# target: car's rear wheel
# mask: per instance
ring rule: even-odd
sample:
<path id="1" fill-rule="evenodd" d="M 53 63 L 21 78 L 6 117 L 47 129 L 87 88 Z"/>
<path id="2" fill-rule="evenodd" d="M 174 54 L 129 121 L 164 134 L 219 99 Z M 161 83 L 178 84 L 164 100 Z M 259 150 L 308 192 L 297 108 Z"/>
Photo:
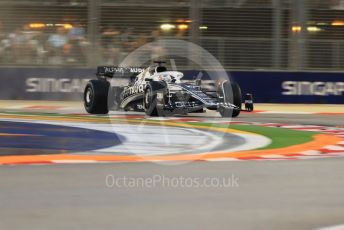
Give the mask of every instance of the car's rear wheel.
<path id="1" fill-rule="evenodd" d="M 90 80 L 87 84 L 84 91 L 84 106 L 86 111 L 91 114 L 106 114 L 109 112 L 108 105 L 108 95 L 109 87 L 110 83 L 104 80 Z"/>
<path id="2" fill-rule="evenodd" d="M 158 116 L 158 113 L 156 105 L 157 104 L 156 95 L 157 97 L 156 93 L 154 93 L 151 86 L 149 85 L 148 85 L 145 92 L 144 97 L 144 107 L 146 115 L 151 116 Z"/>
<path id="3" fill-rule="evenodd" d="M 165 82 L 154 82 L 152 81 L 147 84 L 144 94 L 143 103 L 144 108 L 146 115 L 151 116 L 164 116 L 164 112 L 162 108 L 163 107 L 164 99 L 166 88 L 167 87 Z M 162 98 L 158 98 L 158 93 L 162 94 Z"/>

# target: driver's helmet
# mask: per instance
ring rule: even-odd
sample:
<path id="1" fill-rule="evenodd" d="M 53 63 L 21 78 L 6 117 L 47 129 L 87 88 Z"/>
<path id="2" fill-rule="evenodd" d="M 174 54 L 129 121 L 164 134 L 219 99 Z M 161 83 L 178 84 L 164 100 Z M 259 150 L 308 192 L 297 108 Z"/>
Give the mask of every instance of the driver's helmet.
<path id="1" fill-rule="evenodd" d="M 172 76 L 168 73 L 160 73 L 162 74 L 158 74 L 159 78 L 159 81 L 171 82 L 173 78 L 173 76 Z"/>

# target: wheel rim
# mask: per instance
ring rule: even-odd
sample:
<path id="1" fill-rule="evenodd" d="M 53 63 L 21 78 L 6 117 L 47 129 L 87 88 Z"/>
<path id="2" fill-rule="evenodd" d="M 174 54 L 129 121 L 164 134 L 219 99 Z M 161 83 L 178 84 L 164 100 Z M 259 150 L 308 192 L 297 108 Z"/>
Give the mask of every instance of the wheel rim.
<path id="1" fill-rule="evenodd" d="M 145 106 L 147 110 L 149 107 L 151 96 L 151 90 L 148 88 L 145 95 Z"/>
<path id="2" fill-rule="evenodd" d="M 91 103 L 93 95 L 93 92 L 91 88 L 90 87 L 86 90 L 85 99 L 86 105 L 89 105 Z"/>

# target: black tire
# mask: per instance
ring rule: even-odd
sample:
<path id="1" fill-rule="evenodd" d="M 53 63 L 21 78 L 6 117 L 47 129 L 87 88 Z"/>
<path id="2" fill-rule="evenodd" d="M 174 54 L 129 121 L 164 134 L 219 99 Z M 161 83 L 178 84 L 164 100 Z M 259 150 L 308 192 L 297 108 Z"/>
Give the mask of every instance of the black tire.
<path id="1" fill-rule="evenodd" d="M 242 96 L 240 87 L 237 83 L 232 81 L 232 82 L 227 81 L 223 83 L 223 90 L 226 95 L 225 96 L 225 101 L 223 102 L 231 103 L 238 107 L 240 109 L 231 109 L 225 108 L 223 107 L 219 109 L 219 111 L 222 117 L 237 117 L 240 113 L 242 105 Z M 229 99 L 232 97 L 232 100 Z"/>
<path id="2" fill-rule="evenodd" d="M 86 111 L 91 114 L 106 114 L 109 112 L 108 105 L 108 95 L 110 83 L 104 80 L 90 80 L 87 84 L 84 91 L 84 106 Z"/>
<path id="3" fill-rule="evenodd" d="M 147 84 L 144 94 L 143 103 L 143 104 L 146 115 L 151 116 L 164 116 L 164 114 L 162 108 L 158 108 L 162 106 L 163 106 L 164 101 L 159 101 L 157 98 L 157 93 L 160 92 L 164 93 L 167 87 L 165 82 L 156 82 L 152 81 Z"/>

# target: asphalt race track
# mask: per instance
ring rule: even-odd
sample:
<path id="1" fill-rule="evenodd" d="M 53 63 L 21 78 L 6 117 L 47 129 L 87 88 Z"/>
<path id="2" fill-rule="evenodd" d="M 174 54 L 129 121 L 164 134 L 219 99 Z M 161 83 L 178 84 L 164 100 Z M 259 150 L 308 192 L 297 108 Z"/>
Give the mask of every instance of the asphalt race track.
<path id="1" fill-rule="evenodd" d="M 135 113 L 123 120 L 123 113 L 111 113 L 109 122 L 103 117 L 86 116 L 79 105 L 66 108 L 59 104 L 51 106 L 29 105 L 9 102 L 0 104 L 0 166 L 0 229 L 193 229 L 317 229 L 344 224 L 344 142 L 340 138 L 344 138 L 344 113 L 333 108 L 339 113 L 328 113 L 328 108 L 320 108 L 320 113 L 304 113 L 287 107 L 281 112 L 244 113 L 238 118 L 232 120 L 227 128 L 223 126 L 226 121 L 213 114 L 203 114 L 164 121 L 141 118 Z M 231 180 L 226 185 L 221 183 L 222 179 Z M 303 156 L 298 152 L 300 146 L 309 150 L 302 149 Z M 317 129 L 316 133 L 308 130 Z M 131 178 L 137 183 L 130 183 Z M 209 125 L 214 120 L 214 125 Z"/>

